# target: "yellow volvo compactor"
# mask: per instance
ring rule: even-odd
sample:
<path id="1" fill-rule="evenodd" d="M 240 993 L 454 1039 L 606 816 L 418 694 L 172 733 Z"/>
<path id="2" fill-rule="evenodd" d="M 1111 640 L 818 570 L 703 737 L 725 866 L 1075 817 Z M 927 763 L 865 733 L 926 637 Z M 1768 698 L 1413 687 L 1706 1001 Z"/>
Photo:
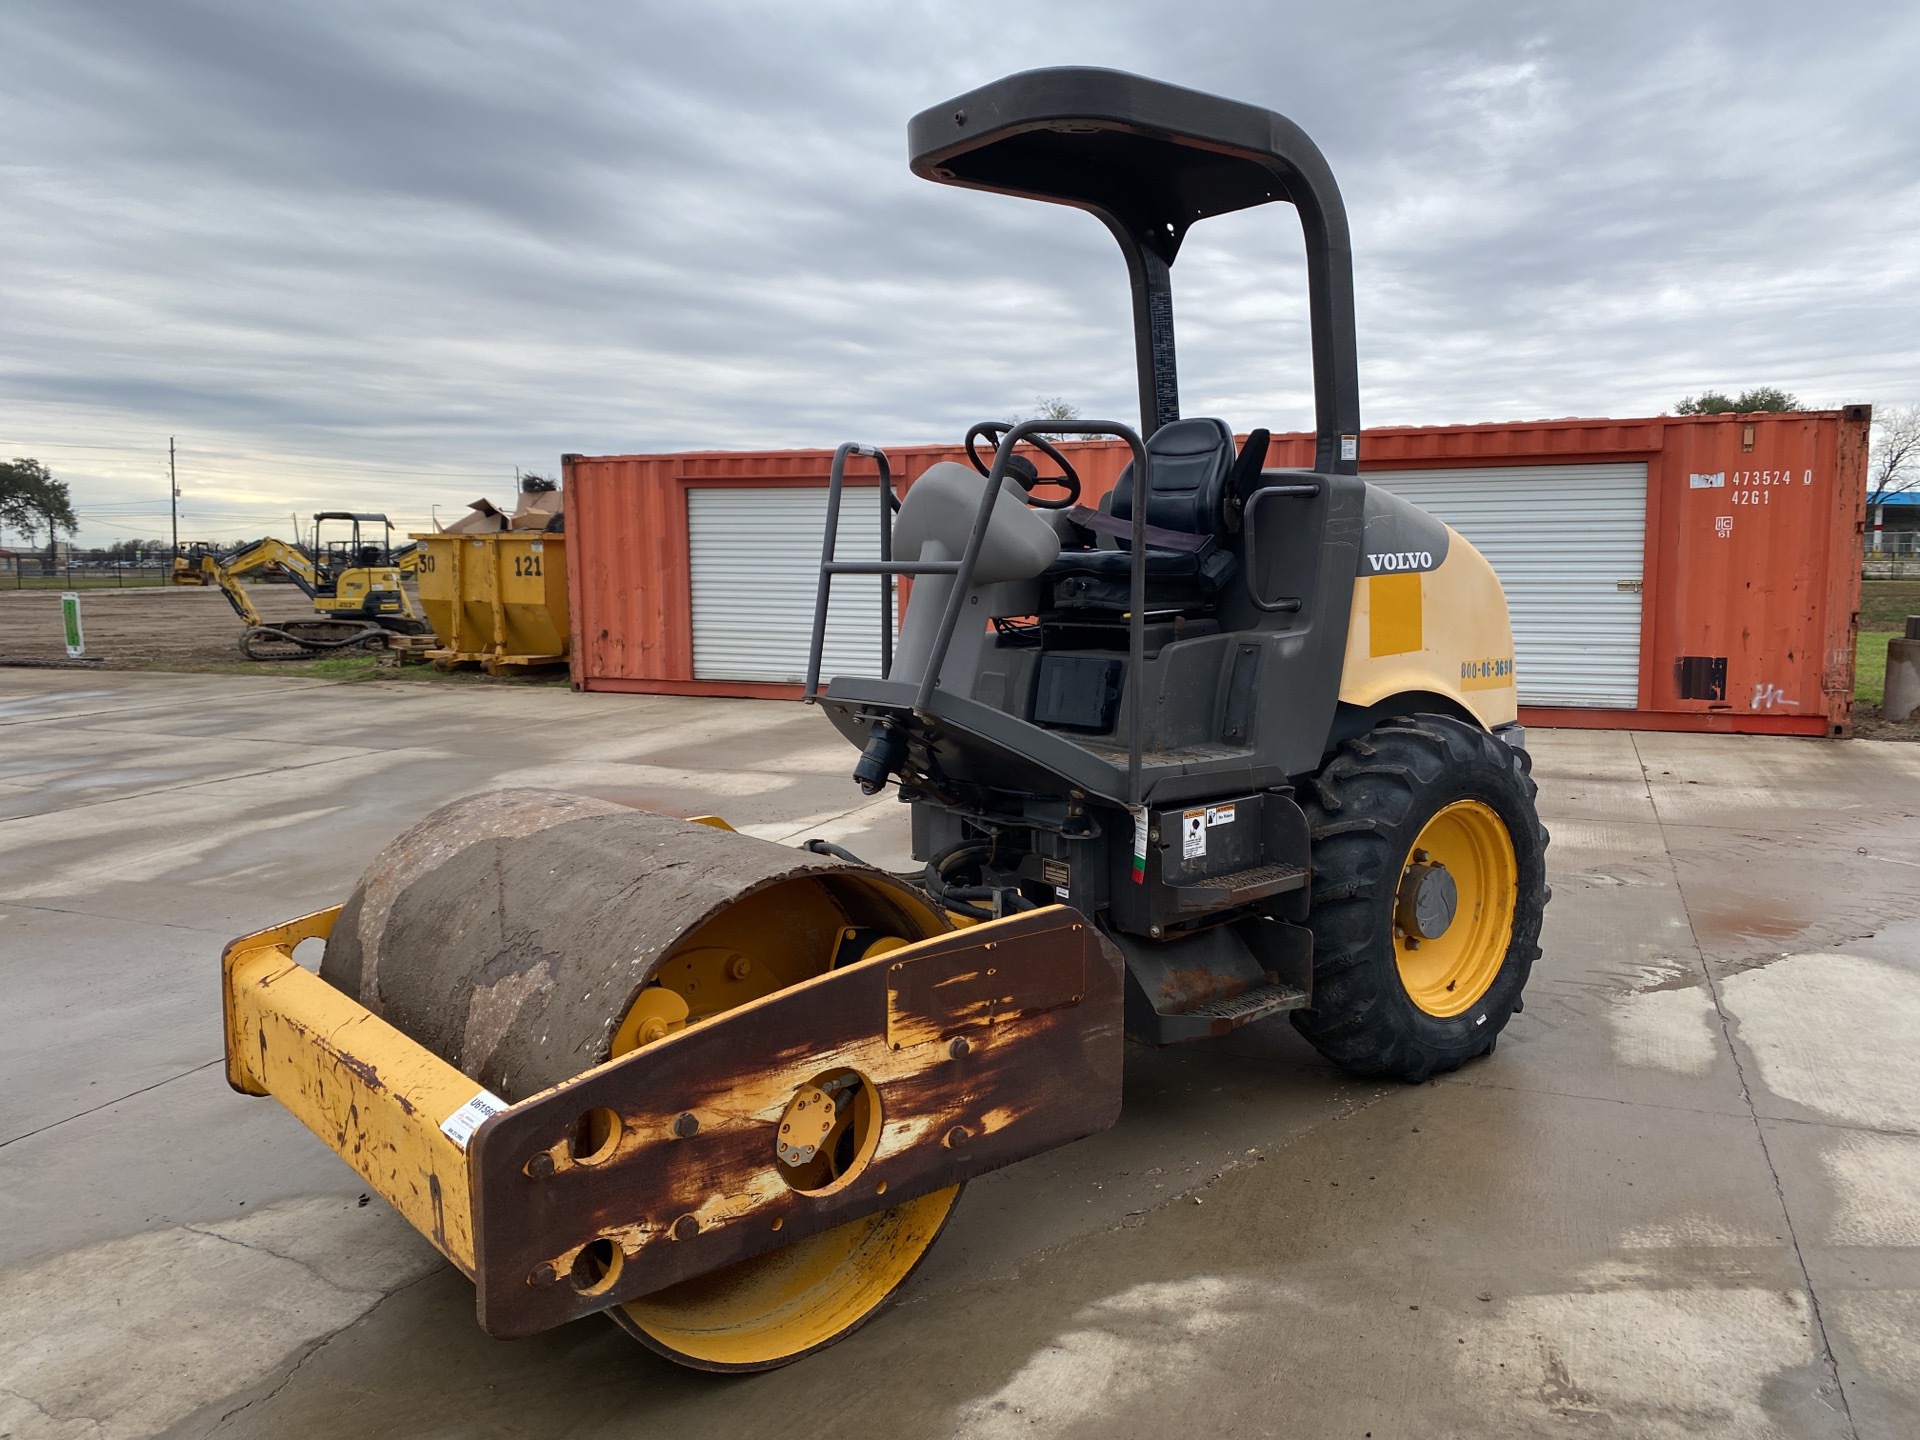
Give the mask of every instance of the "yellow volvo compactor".
<path id="1" fill-rule="evenodd" d="M 380 855 L 343 906 L 234 942 L 223 957 L 227 1068 L 235 1089 L 278 1098 L 475 1282 L 481 1326 L 510 1338 L 602 1311 L 652 1349 L 689 1366 L 735 1372 L 783 1365 L 850 1332 L 898 1289 L 939 1234 L 968 1179 L 1110 1126 L 1119 1112 L 1124 1038 L 1165 1046 L 1284 1015 L 1337 1066 L 1416 1081 L 1488 1053 L 1522 1001 L 1546 903 L 1545 844 L 1516 713 L 1510 625 L 1498 578 L 1458 533 L 1361 479 L 1351 260 L 1340 193 L 1312 141 L 1279 114 L 1112 71 L 1059 69 L 1020 73 L 930 109 L 910 122 L 911 166 L 929 180 L 1072 206 L 1095 216 L 1119 242 L 1131 281 L 1141 422 L 981 423 L 966 437 L 973 464 L 936 465 L 895 500 L 885 453 L 850 443 L 835 456 L 807 695 L 859 751 L 854 780 L 909 805 L 918 872 L 890 875 L 822 841 L 797 849 L 581 796 L 518 789 L 472 797 L 434 812 Z M 1271 203 L 1292 205 L 1305 235 L 1318 446 L 1311 470 L 1267 470 L 1265 433 L 1180 413 L 1169 275 L 1188 229 L 1200 219 Z M 829 590 L 877 578 L 887 626 L 878 674 L 819 676 Z M 1079 476 L 1041 432 L 1118 436 L 1134 459 L 1106 501 L 1081 505 Z M 877 471 L 881 560 L 834 558 L 846 471 Z M 317 975 L 292 957 L 307 938 L 326 941 Z M 892 585 L 914 582 L 897 638 Z"/>

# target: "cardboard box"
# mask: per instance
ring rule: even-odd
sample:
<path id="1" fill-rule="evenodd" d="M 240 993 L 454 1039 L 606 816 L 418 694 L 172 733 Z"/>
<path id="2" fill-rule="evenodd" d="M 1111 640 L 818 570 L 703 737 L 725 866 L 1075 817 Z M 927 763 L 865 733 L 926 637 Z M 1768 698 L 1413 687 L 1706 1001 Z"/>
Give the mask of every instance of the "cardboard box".
<path id="1" fill-rule="evenodd" d="M 468 508 L 470 513 L 444 526 L 443 533 L 467 534 L 494 533 L 508 529 L 508 518 L 489 501 L 483 498 L 471 503 Z"/>
<path id="2" fill-rule="evenodd" d="M 508 527 L 514 530 L 546 531 L 563 510 L 562 494 L 559 490 L 521 493 L 516 508 Z"/>

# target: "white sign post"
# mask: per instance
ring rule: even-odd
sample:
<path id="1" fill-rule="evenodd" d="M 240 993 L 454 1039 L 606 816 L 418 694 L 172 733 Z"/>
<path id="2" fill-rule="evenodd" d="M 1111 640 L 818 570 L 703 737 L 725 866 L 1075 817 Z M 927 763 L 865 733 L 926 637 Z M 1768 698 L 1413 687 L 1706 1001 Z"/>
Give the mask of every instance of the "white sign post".
<path id="1" fill-rule="evenodd" d="M 79 595 L 74 592 L 62 592 L 62 613 L 64 626 L 66 654 L 71 659 L 83 658 L 85 653 L 84 638 L 81 619 Z"/>

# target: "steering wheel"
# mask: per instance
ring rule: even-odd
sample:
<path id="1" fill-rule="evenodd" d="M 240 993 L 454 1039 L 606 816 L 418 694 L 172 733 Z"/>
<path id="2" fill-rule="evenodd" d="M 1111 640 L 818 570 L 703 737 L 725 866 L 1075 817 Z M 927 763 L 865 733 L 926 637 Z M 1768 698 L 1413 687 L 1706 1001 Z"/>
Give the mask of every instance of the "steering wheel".
<path id="1" fill-rule="evenodd" d="M 1029 493 L 1028 502 L 1033 508 L 1068 509 L 1078 503 L 1081 492 L 1081 483 L 1076 471 L 1058 449 L 1041 437 L 1029 434 L 1022 441 L 1040 450 L 1058 465 L 1062 473 L 1057 476 L 1038 477 L 1032 484 L 1058 486 L 1065 490 L 1065 496 L 1055 500 L 1036 499 Z M 991 475 L 991 460 L 983 460 L 976 446 L 977 439 L 985 438 L 990 446 L 997 448 L 1002 436 L 1013 427 L 1010 423 L 989 421 L 975 424 L 967 432 L 964 443 L 968 457 L 976 470 L 983 475 Z"/>

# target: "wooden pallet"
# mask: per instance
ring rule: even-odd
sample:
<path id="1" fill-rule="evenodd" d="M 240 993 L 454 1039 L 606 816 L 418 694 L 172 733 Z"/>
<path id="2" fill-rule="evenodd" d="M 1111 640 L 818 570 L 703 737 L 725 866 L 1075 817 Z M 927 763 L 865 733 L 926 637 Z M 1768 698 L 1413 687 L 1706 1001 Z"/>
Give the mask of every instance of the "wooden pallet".
<path id="1" fill-rule="evenodd" d="M 386 637 L 390 652 L 395 652 L 400 664 L 423 663 L 429 658 L 427 653 L 437 647 L 439 642 L 434 635 L 411 635 L 395 633 Z"/>

